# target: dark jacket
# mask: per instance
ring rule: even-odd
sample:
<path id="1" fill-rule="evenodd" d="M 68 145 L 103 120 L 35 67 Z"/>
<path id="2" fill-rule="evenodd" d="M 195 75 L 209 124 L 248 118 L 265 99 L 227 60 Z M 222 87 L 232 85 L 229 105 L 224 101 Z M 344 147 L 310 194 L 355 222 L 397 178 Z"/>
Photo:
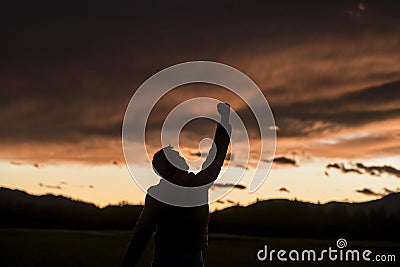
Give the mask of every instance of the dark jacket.
<path id="1" fill-rule="evenodd" d="M 123 267 L 130 266 L 135 266 L 139 260 L 154 230 L 157 230 L 154 239 L 155 244 L 154 255 L 156 258 L 159 253 L 178 253 L 183 251 L 202 250 L 206 248 L 208 244 L 208 232 L 209 210 L 208 204 L 195 207 L 182 207 L 169 205 L 158 200 L 147 194 L 144 207 L 135 227 L 131 240 L 126 250 L 122 265 Z M 207 166 L 202 169 L 199 173 L 195 174 L 187 172 L 180 172 L 173 179 L 177 185 L 188 187 L 195 187 L 207 185 L 204 197 L 208 197 L 208 189 L 216 179 L 221 169 L 225 159 L 230 140 L 230 125 L 228 125 L 228 132 L 218 122 L 214 140 L 216 147 L 212 148 L 203 166 Z M 158 190 L 161 186 L 157 185 L 148 189 L 148 193 L 154 190 Z M 204 203 L 208 203 L 207 199 Z"/>

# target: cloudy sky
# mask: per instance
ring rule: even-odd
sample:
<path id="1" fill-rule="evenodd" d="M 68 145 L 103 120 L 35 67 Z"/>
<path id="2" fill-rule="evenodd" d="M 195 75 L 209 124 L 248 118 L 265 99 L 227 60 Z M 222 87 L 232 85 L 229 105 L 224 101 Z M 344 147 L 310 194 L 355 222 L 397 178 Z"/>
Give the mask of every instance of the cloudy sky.
<path id="1" fill-rule="evenodd" d="M 375 198 L 400 189 L 400 4 L 396 1 L 231 1 L 176 1 L 150 1 L 146 3 L 99 1 L 20 1 L 5 6 L 1 11 L 0 120 L 0 185 L 39 194 L 49 192 L 66 195 L 100 204 L 125 200 L 137 203 L 143 200 L 143 194 L 130 177 L 125 165 L 121 141 L 122 120 L 131 96 L 147 78 L 166 67 L 191 60 L 210 60 L 230 65 L 247 74 L 260 88 L 270 104 L 278 128 L 276 157 L 269 177 L 257 194 L 249 195 L 245 189 L 237 188 L 222 200 L 226 204 L 228 200 L 247 204 L 257 198 L 282 197 L 324 202 L 331 200 L 361 201 Z M 159 133 L 163 121 L 169 112 L 182 101 L 195 97 L 206 96 L 229 102 L 245 123 L 253 150 L 257 148 L 259 133 L 254 119 L 243 101 L 226 90 L 215 86 L 193 85 L 178 88 L 164 97 L 151 115 L 146 134 L 150 154 L 160 146 Z M 180 143 L 190 157 L 196 154 L 199 139 L 212 135 L 213 123 L 201 120 L 185 127 Z M 147 161 L 137 161 L 145 176 L 151 171 Z M 249 177 L 253 170 L 250 165 L 247 171 Z M 246 174 L 241 184 L 247 184 Z"/>

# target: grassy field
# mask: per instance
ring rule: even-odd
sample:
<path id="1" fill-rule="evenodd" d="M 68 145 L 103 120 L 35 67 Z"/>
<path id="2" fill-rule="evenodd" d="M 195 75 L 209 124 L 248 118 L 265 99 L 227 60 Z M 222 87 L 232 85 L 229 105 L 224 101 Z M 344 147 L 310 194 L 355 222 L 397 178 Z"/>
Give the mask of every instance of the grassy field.
<path id="1" fill-rule="evenodd" d="M 0 233 L 0 267 L 54 266 L 66 267 L 91 266 L 118 266 L 131 232 L 123 231 L 98 231 L 42 230 L 2 229 Z M 388 263 L 376 262 L 332 262 L 328 260 L 316 263 L 306 262 L 279 262 L 278 260 L 261 262 L 257 260 L 256 253 L 267 244 L 269 249 L 282 249 L 289 250 L 295 248 L 299 250 L 313 248 L 320 251 L 329 247 L 336 248 L 336 240 L 300 239 L 276 238 L 261 238 L 214 234 L 210 236 L 210 244 L 205 254 L 205 266 L 329 266 L 377 266 L 388 265 Z M 396 255 L 397 264 L 393 262 L 389 265 L 396 266 L 400 260 L 400 242 L 373 242 L 348 240 L 348 248 L 370 249 L 375 254 L 392 254 Z M 152 242 L 150 242 L 148 248 L 143 256 L 139 266 L 150 266 L 152 251 Z"/>

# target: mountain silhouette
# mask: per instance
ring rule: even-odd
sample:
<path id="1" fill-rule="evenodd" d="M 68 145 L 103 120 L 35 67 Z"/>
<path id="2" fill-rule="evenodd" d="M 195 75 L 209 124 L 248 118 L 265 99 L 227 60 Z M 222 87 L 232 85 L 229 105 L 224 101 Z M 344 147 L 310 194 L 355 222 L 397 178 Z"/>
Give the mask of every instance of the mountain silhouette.
<path id="1" fill-rule="evenodd" d="M 42 195 L 38 196 L 36 195 L 32 195 L 20 190 L 16 190 L 0 187 L 0 204 L 5 204 L 16 205 L 27 204 L 40 206 L 45 207 L 53 206 L 64 207 L 71 207 L 84 206 L 88 208 L 96 209 L 97 207 L 93 204 L 71 199 L 63 196 L 57 196 L 50 194 Z"/>
<path id="2" fill-rule="evenodd" d="M 331 202 L 324 204 L 320 204 L 282 199 L 276 199 L 260 201 L 245 207 L 241 206 L 234 206 L 212 213 L 210 219 L 210 232 L 260 236 L 297 237 L 318 238 L 333 238 L 344 237 L 356 239 L 385 240 L 400 240 L 400 193 L 393 193 L 380 199 L 366 202 L 356 203 Z M 0 213 L 3 217 L 0 221 L 0 227 L 5 228 L 82 229 L 132 229 L 142 209 L 140 205 L 109 206 L 100 208 L 92 204 L 74 200 L 63 196 L 46 195 L 34 196 L 22 191 L 5 188 L 0 188 Z"/>
<path id="3" fill-rule="evenodd" d="M 212 213 L 210 224 L 210 231 L 228 233 L 233 233 L 246 235 L 269 236 L 306 237 L 327 238 L 336 238 L 341 235 L 361 239 L 372 239 L 397 240 L 400 236 L 400 230 L 398 226 L 400 222 L 400 193 L 394 193 L 380 199 L 367 202 L 354 203 L 331 202 L 324 204 L 318 204 L 280 199 L 261 201 L 246 207 L 236 206 Z"/>
<path id="4" fill-rule="evenodd" d="M 51 194 L 38 196 L 29 194 L 23 191 L 4 188 L 0 188 L 0 214 L 2 214 L 2 219 L 0 222 L 0 227 L 44 228 L 89 229 L 101 229 L 105 228 L 122 229 L 130 229 L 137 219 L 143 206 L 137 205 L 111 206 L 100 208 L 93 204 L 75 200 L 62 196 L 55 196 Z"/>

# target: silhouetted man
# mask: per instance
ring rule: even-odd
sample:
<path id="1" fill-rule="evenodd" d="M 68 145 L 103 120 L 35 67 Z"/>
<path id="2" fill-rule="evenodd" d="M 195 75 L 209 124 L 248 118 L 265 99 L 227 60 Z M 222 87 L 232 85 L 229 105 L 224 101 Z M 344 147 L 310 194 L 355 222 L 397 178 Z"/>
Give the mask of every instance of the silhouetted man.
<path id="1" fill-rule="evenodd" d="M 131 240 L 127 248 L 123 259 L 122 267 L 135 266 L 138 262 L 152 234 L 156 229 L 152 267 L 170 266 L 177 267 L 181 266 L 190 267 L 204 266 L 202 252 L 208 245 L 208 225 L 209 219 L 208 190 L 217 178 L 224 161 L 230 141 L 231 126 L 229 123 L 230 109 L 229 105 L 220 103 L 217 108 L 221 116 L 221 122 L 217 126 L 214 138 L 214 143 L 200 172 L 196 174 L 188 172 L 189 167 L 184 159 L 170 147 L 165 147 L 154 154 L 152 164 L 156 173 L 161 176 L 160 184 L 149 188 L 145 201 L 145 205 L 134 229 Z M 186 187 L 200 187 L 204 189 L 194 191 L 188 195 L 176 194 L 172 197 L 193 197 L 205 204 L 193 207 L 183 207 L 166 204 L 152 197 L 163 194 L 168 194 L 168 183 Z"/>

